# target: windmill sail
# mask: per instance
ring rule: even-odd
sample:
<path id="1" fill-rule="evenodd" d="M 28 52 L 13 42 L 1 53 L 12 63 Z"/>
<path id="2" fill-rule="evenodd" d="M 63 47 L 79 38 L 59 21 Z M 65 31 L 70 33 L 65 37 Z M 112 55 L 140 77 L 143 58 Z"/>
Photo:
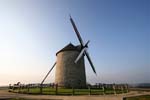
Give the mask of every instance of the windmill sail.
<path id="1" fill-rule="evenodd" d="M 80 54 L 78 56 L 75 61 L 76 64 L 80 58 L 85 54 L 91 66 L 94 73 L 96 74 L 96 71 L 90 57 L 87 51 L 89 40 L 84 46 L 84 43 L 80 35 L 79 31 L 78 31 L 76 26 L 71 16 L 70 15 L 70 20 L 75 32 L 82 47 L 81 48 Z"/>
<path id="2" fill-rule="evenodd" d="M 76 26 L 72 18 L 71 17 L 70 15 L 70 20 L 76 34 L 80 42 L 81 46 L 84 46 L 84 43 L 80 35 L 79 31 L 78 31 Z"/>
<path id="3" fill-rule="evenodd" d="M 96 71 L 93 64 L 91 60 L 88 52 L 86 51 L 85 50 L 85 54 L 92 68 L 94 73 L 96 74 Z"/>

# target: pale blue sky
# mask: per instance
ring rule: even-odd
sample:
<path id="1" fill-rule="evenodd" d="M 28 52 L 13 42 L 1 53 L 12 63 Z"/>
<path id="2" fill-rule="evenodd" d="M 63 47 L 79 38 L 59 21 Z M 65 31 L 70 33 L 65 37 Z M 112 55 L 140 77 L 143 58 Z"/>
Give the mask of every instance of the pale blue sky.
<path id="1" fill-rule="evenodd" d="M 150 0 L 0 0 L 0 70 L 0 85 L 3 85 L 20 81 L 23 83 L 33 83 L 40 82 L 51 67 L 56 59 L 55 53 L 66 45 L 71 42 L 76 45 L 79 44 L 73 29 L 69 20 L 69 14 L 71 14 L 77 26 L 79 31 L 85 42 L 90 39 L 89 48 L 89 52 L 94 64 L 97 71 L 98 76 L 95 76 L 86 60 L 86 67 L 87 81 L 92 83 L 97 82 L 114 83 L 133 83 L 150 82 L 149 75 L 150 77 L 150 8 Z M 55 69 L 53 71 L 45 82 L 54 82 L 54 76 Z"/>

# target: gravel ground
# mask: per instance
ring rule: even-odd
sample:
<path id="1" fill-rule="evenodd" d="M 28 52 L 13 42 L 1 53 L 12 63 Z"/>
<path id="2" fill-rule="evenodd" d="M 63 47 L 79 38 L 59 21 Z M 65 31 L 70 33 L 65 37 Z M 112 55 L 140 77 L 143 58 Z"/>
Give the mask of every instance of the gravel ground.
<path id="1" fill-rule="evenodd" d="M 8 92 L 8 90 L 4 89 L 0 89 L 0 100 L 3 100 L 9 98 L 22 98 L 36 100 L 122 100 L 124 96 L 125 97 L 129 97 L 134 96 L 145 95 L 147 95 L 145 94 L 150 95 L 150 92 L 138 92 L 136 91 L 125 94 L 113 95 L 99 95 L 93 96 L 95 95 L 88 96 L 90 95 L 75 96 L 62 96 L 46 95 L 35 95 L 21 94 Z"/>

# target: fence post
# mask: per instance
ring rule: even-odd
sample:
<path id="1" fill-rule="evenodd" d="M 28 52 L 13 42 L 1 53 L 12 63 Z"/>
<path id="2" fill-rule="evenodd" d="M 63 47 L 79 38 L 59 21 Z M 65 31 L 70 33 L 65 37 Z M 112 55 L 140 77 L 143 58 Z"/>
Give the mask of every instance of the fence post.
<path id="1" fill-rule="evenodd" d="M 29 94 L 29 89 L 30 85 L 29 83 L 27 86 L 27 91 Z"/>
<path id="2" fill-rule="evenodd" d="M 12 88 L 12 89 L 14 93 L 14 88 L 15 90 L 14 85 Z"/>
<path id="3" fill-rule="evenodd" d="M 113 86 L 114 93 L 116 96 L 116 85 L 114 83 Z"/>
<path id="4" fill-rule="evenodd" d="M 91 90 L 90 86 L 88 87 L 89 91 L 89 95 L 91 95 Z"/>
<path id="5" fill-rule="evenodd" d="M 105 88 L 103 84 L 102 88 L 103 92 L 103 95 L 105 95 Z"/>
<path id="6" fill-rule="evenodd" d="M 43 89 L 42 91 L 43 85 L 44 84 L 40 84 L 40 94 L 42 94 L 42 93 Z"/>
<path id="7" fill-rule="evenodd" d="M 124 90 L 122 85 L 121 88 L 122 93 L 124 93 Z"/>
<path id="8" fill-rule="evenodd" d="M 19 87 L 18 93 L 20 93 L 21 86 L 19 84 L 19 86 L 18 89 Z"/>
<path id="9" fill-rule="evenodd" d="M 74 88 L 72 86 L 72 95 L 74 95 Z"/>
<path id="10" fill-rule="evenodd" d="M 127 94 L 129 92 L 129 88 L 127 83 L 126 85 L 126 90 Z"/>
<path id="11" fill-rule="evenodd" d="M 12 90 L 11 85 L 11 84 L 9 84 L 9 92 L 11 92 L 11 88 Z"/>
<path id="12" fill-rule="evenodd" d="M 56 92 L 55 90 L 56 94 L 55 92 L 56 96 L 58 93 L 58 84 L 56 84 L 55 86 L 56 88 Z"/>

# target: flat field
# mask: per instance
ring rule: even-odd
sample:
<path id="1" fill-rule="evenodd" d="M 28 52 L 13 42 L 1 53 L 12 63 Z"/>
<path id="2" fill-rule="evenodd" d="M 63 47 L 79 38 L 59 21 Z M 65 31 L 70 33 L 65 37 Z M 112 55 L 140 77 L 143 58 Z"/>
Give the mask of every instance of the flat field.
<path id="1" fill-rule="evenodd" d="M 140 96 L 137 96 L 124 98 L 124 100 L 150 100 L 150 95 L 144 95 Z"/>
<path id="2" fill-rule="evenodd" d="M 42 93 L 41 90 L 38 86 L 37 88 L 33 87 L 35 88 L 30 88 L 18 89 L 10 90 L 10 92 L 20 93 L 29 94 L 38 94 L 53 95 L 102 95 L 106 94 L 105 95 L 113 94 L 117 93 L 115 94 L 127 93 L 127 92 L 126 90 L 122 90 L 118 89 L 114 91 L 115 90 L 109 89 L 105 89 L 105 91 L 102 89 L 74 89 L 58 88 L 59 89 L 47 87 L 42 88 Z"/>

